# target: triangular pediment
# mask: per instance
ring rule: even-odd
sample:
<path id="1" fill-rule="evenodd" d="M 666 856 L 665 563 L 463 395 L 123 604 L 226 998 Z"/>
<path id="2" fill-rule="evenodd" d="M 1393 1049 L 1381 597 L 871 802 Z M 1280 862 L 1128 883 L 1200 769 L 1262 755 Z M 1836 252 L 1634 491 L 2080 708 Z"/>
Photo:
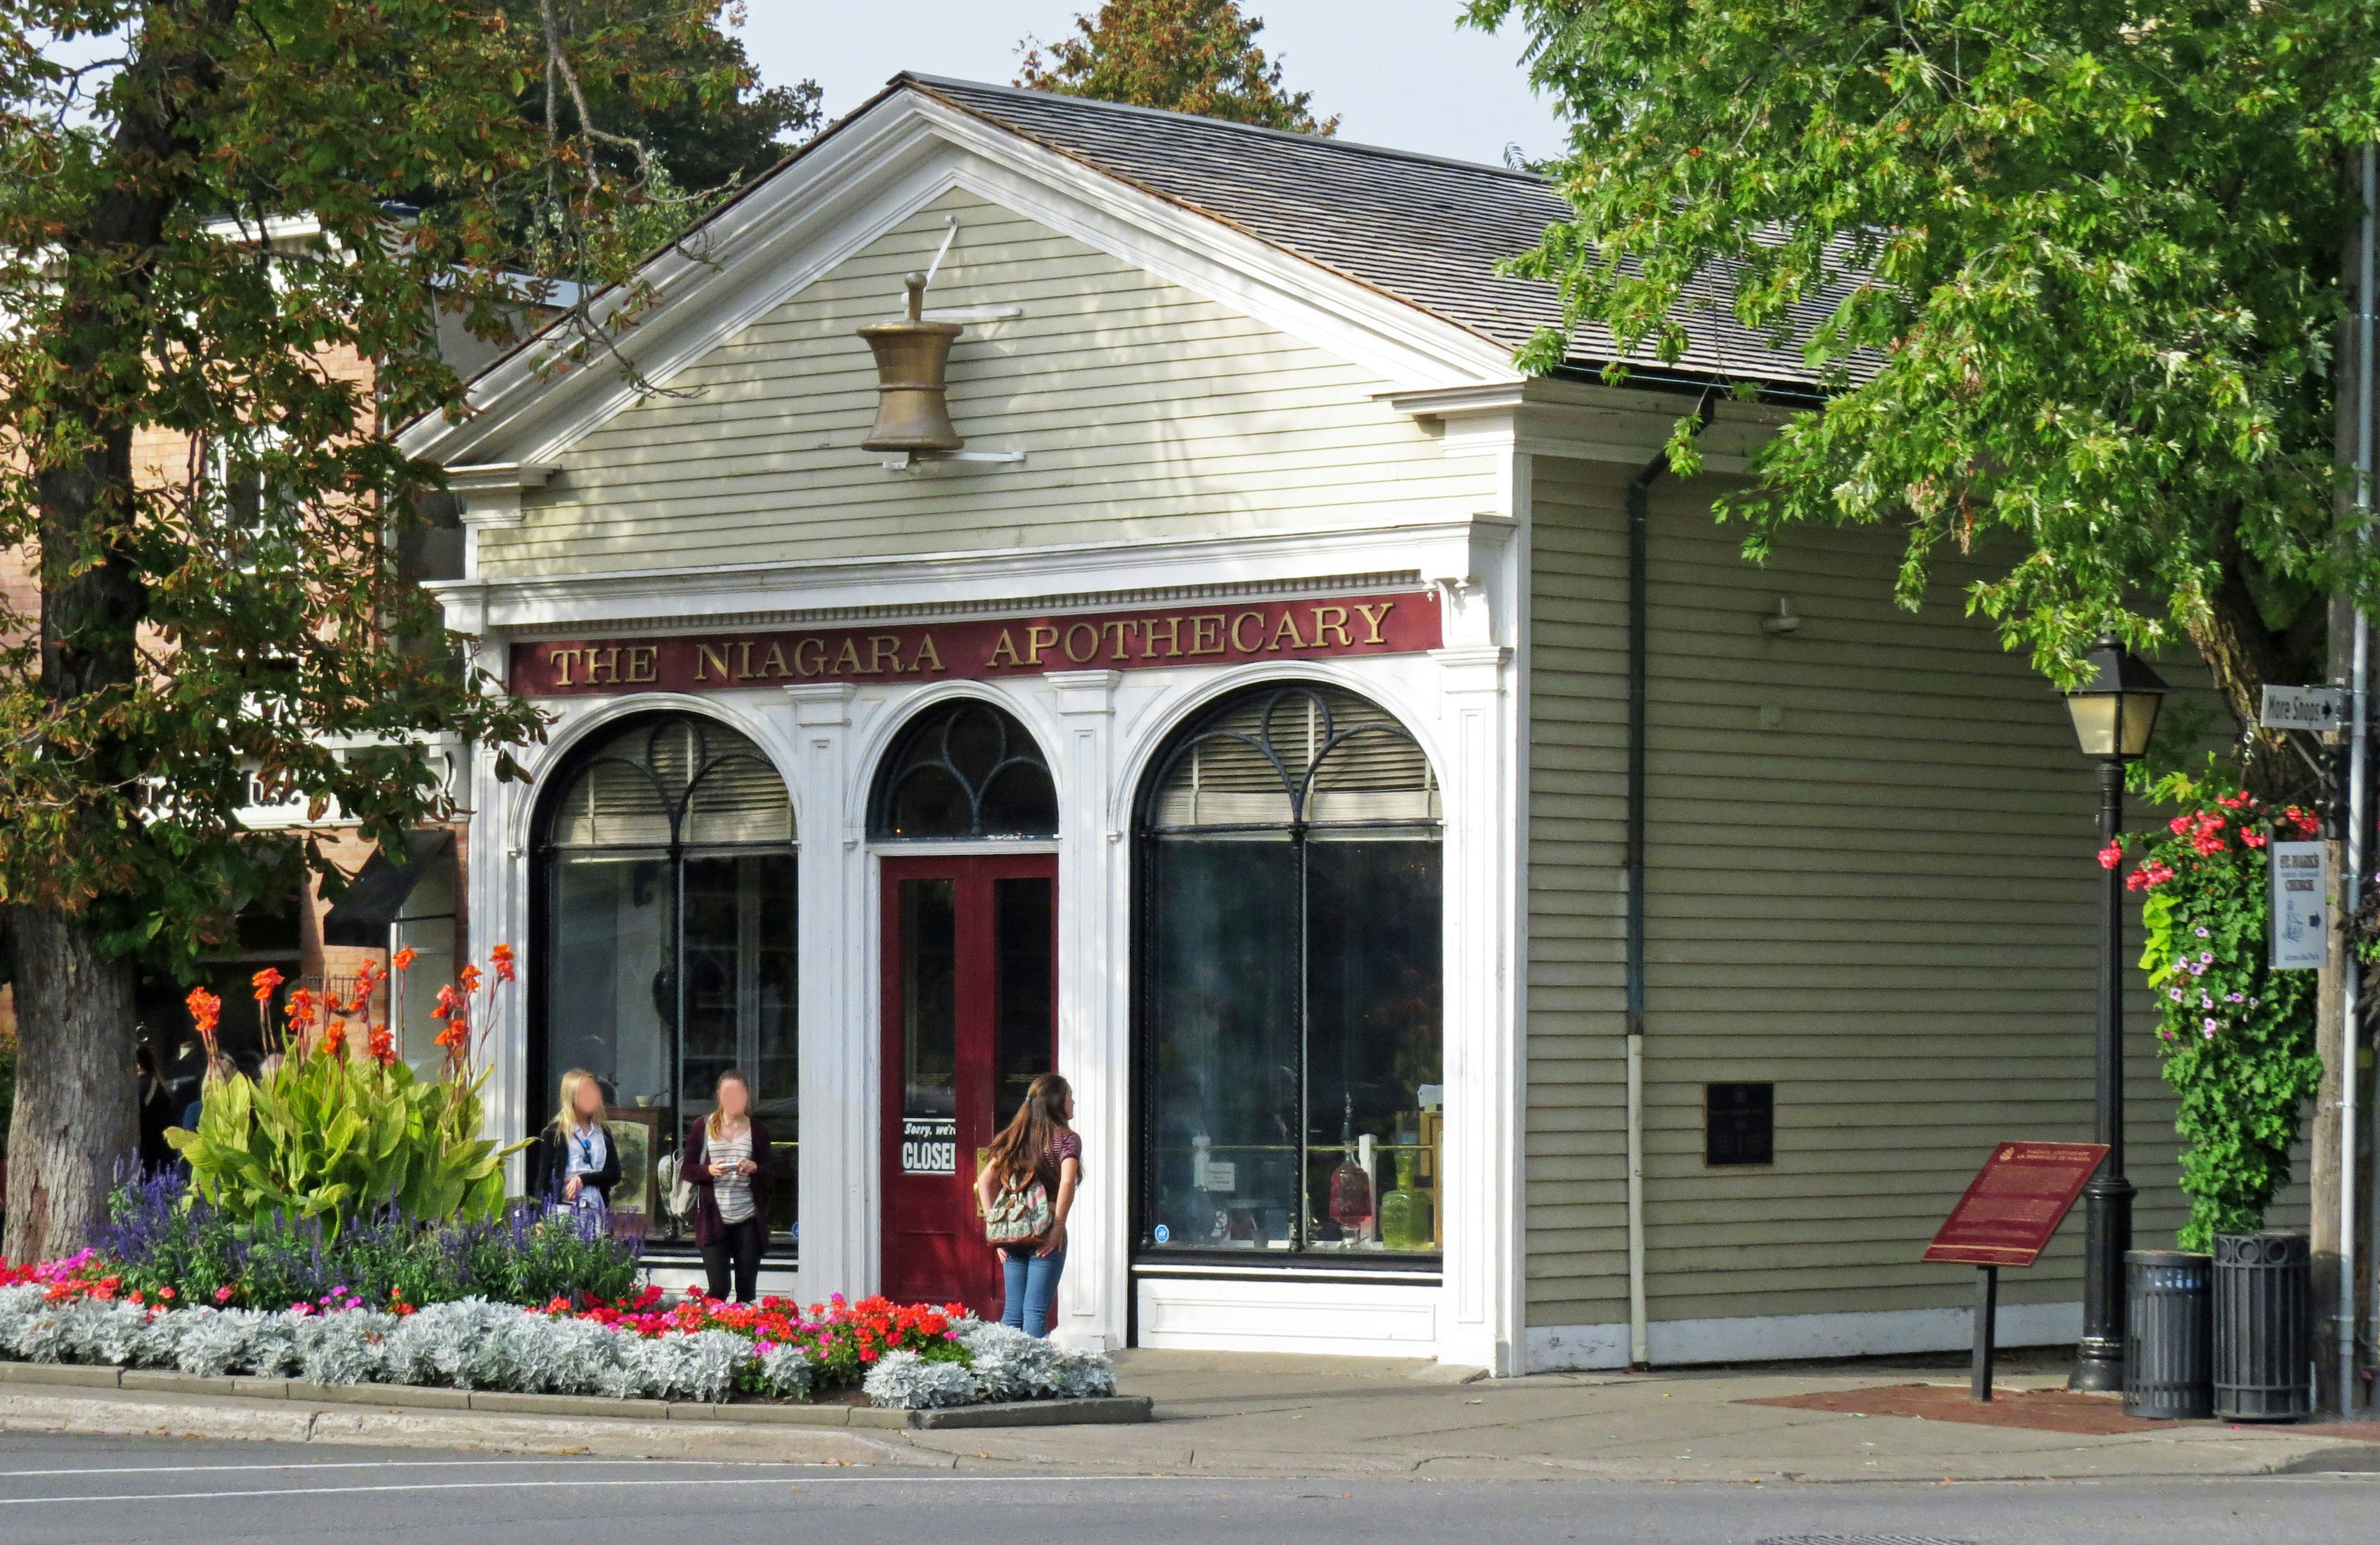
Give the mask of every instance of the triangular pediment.
<path id="1" fill-rule="evenodd" d="M 624 414 L 656 405 L 640 388 L 695 392 L 706 363 L 761 324 L 780 325 L 800 296 L 914 235 L 921 217 L 943 234 L 954 215 L 961 224 L 932 304 L 1002 305 L 955 299 L 964 263 L 983 254 L 966 234 L 969 224 L 1027 222 L 1050 242 L 1071 243 L 1364 370 L 1387 390 L 1429 389 L 1517 380 L 1506 348 L 1415 307 L 1069 158 L 915 90 L 894 89 L 832 130 L 711 217 L 684 249 L 656 258 L 645 272 L 655 302 L 617 336 L 620 359 L 556 371 L 551 346 L 533 341 L 473 383 L 471 416 L 461 423 L 419 422 L 403 436 L 407 451 L 454 468 L 496 464 L 551 465 Z M 892 315 L 900 296 L 896 274 L 878 310 Z"/>

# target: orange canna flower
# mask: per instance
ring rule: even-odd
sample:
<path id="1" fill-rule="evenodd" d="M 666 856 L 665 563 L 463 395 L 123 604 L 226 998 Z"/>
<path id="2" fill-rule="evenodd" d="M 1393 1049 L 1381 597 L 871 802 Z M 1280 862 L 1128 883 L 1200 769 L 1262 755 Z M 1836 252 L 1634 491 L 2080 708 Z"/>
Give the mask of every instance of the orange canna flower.
<path id="1" fill-rule="evenodd" d="M 346 1032 L 346 1021 L 343 1018 L 332 1018 L 329 1023 L 321 1045 L 321 1050 L 325 1053 L 335 1056 L 344 1053 Z"/>
<path id="2" fill-rule="evenodd" d="M 310 989 L 298 988 L 293 991 L 285 1007 L 285 1012 L 293 1028 L 302 1031 L 310 1030 L 315 1023 L 322 1004 Z"/>
<path id="3" fill-rule="evenodd" d="M 254 974 L 251 979 L 255 1000 L 261 1004 L 269 1002 L 274 991 L 285 979 L 276 968 L 267 967 Z"/>
<path id="4" fill-rule="evenodd" d="M 192 989 L 186 998 L 186 1005 L 192 1016 L 195 1027 L 211 1062 L 216 1052 L 216 1032 L 221 1008 L 221 1001 L 202 985 Z"/>
<path id="5" fill-rule="evenodd" d="M 393 1036 L 386 1025 L 372 1029 L 368 1039 L 367 1047 L 370 1055 L 383 1067 L 392 1066 L 396 1060 Z"/>
<path id="6" fill-rule="evenodd" d="M 457 981 L 463 991 L 467 994 L 477 991 L 481 983 L 481 973 L 477 967 L 467 963 L 457 971 Z"/>
<path id="7" fill-rule="evenodd" d="M 401 972 L 408 969 L 417 958 L 418 951 L 410 945 L 397 950 L 392 957 L 392 964 L 394 970 Z"/>
<path id="8" fill-rule="evenodd" d="M 515 952 L 508 943 L 500 943 L 492 947 L 491 959 L 499 982 L 511 982 L 516 979 L 516 967 Z"/>

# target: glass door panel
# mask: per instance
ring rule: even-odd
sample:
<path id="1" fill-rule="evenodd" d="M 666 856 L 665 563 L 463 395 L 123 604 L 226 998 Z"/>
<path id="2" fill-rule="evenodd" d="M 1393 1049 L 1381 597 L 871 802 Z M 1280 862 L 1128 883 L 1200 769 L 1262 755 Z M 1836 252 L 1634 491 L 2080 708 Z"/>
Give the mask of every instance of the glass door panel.
<path id="1" fill-rule="evenodd" d="M 996 1134 L 1020 1107 L 1034 1078 L 1052 1069 L 1056 956 L 1054 881 L 1045 876 L 1000 878 L 992 882 L 996 960 L 995 1048 L 989 1128 Z"/>
<path id="2" fill-rule="evenodd" d="M 903 1096 L 899 1112 L 905 1120 L 922 1123 L 953 1122 L 957 1114 L 956 1074 L 957 1020 L 955 881 L 945 877 L 905 879 L 899 882 Z"/>

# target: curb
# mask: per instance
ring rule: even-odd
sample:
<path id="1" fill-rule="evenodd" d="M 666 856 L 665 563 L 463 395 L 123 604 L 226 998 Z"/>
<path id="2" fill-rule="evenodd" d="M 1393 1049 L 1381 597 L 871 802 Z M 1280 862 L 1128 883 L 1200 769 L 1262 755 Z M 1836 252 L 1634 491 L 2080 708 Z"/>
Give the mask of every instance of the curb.
<path id="1" fill-rule="evenodd" d="M 667 1442 L 711 1445 L 722 1429 L 857 1429 L 880 1430 L 973 1429 L 1144 1423 L 1152 1419 L 1152 1401 L 1144 1395 L 1007 1403 L 911 1411 L 837 1405 L 712 1404 L 558 1394 L 534 1394 L 388 1384 L 321 1385 L 299 1380 L 232 1376 L 209 1378 L 172 1371 L 97 1366 L 0 1362 L 0 1426 L 13 1419 L 30 1401 L 44 1406 L 95 1405 L 126 1412 L 152 1404 L 143 1396 L 178 1396 L 285 1404 L 303 1409 L 307 1431 L 348 1421 L 346 1412 L 321 1410 L 322 1406 L 372 1408 L 390 1419 L 453 1421 L 442 1413 L 570 1419 L 572 1428 L 664 1427 L 702 1422 L 710 1430 L 699 1436 L 683 1429 Z M 118 1393 L 135 1399 L 39 1400 L 9 1392 L 10 1384 Z M 281 1412 L 257 1411 L 259 1418 L 298 1418 L 302 1411 Z M 209 1405 L 177 1409 L 224 1411 L 230 1408 Z"/>
<path id="2" fill-rule="evenodd" d="M 467 1411 L 351 1407 L 323 1410 L 293 1400 L 271 1405 L 202 1397 L 176 1401 L 104 1396 L 0 1393 L 0 1430 L 63 1432 L 113 1436 L 364 1444 L 625 1458 L 708 1457 L 801 1464 L 952 1467 L 955 1461 L 891 1440 L 864 1437 L 855 1432 L 720 1423 L 698 1429 L 686 1424 L 616 1418 L 590 1421 L 481 1415 Z"/>

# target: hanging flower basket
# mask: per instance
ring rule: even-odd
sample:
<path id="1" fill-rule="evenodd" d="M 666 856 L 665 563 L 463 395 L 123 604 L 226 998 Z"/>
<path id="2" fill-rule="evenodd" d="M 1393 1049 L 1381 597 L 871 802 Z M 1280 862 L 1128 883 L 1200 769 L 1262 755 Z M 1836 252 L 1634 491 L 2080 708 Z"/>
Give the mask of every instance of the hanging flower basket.
<path id="1" fill-rule="evenodd" d="M 2138 855 L 2126 888 L 2142 893 L 2146 944 L 2141 963 L 2155 993 L 2163 1077 L 2179 1097 L 2176 1125 L 2186 1143 L 2179 1183 L 2192 1209 L 2178 1241 L 2183 1250 L 2208 1251 L 2216 1234 L 2252 1233 L 2261 1228 L 2266 1207 L 2289 1178 L 2289 1152 L 2320 1079 L 2313 972 L 2269 968 L 2269 843 L 2313 836 L 2320 827 L 2314 815 L 2294 805 L 2276 809 L 2210 779 L 2174 773 L 2152 786 L 2155 798 L 2183 808 L 2161 833 L 2135 834 L 2101 851 L 2101 864 L 2111 869 Z"/>

